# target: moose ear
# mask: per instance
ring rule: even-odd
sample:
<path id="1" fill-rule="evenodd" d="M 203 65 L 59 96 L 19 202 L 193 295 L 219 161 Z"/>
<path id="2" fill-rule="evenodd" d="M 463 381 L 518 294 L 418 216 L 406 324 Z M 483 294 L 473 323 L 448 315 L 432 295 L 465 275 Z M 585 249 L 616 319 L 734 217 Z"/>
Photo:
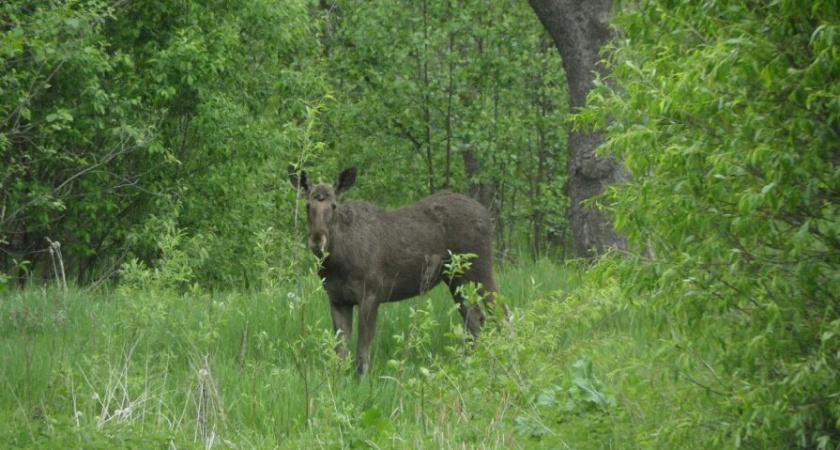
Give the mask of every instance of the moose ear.
<path id="1" fill-rule="evenodd" d="M 308 191 L 309 185 L 308 177 L 305 171 L 301 170 L 298 176 L 298 171 L 293 165 L 289 165 L 288 168 L 289 178 L 291 183 L 295 188 L 299 189 L 303 189 L 304 191 Z"/>
<path id="2" fill-rule="evenodd" d="M 335 191 L 337 195 L 342 193 L 350 189 L 354 184 L 356 179 L 357 171 L 357 167 L 352 167 L 347 169 L 346 169 L 339 174 L 338 180 L 335 186 Z"/>

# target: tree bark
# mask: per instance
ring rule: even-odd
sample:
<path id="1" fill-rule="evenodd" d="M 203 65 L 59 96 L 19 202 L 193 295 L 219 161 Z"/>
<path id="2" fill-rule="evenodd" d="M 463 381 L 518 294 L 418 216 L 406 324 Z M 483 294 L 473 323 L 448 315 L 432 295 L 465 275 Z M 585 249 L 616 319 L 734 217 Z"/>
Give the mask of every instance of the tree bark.
<path id="1" fill-rule="evenodd" d="M 464 164 L 466 174 L 469 180 L 469 192 L 470 196 L 478 201 L 490 211 L 494 210 L 492 205 L 493 197 L 491 185 L 479 180 L 481 172 L 480 162 L 477 156 L 474 152 L 472 148 L 468 146 L 462 153 L 462 157 Z"/>
<path id="2" fill-rule="evenodd" d="M 609 22 L 612 0 L 529 0 L 530 4 L 553 40 L 560 53 L 569 84 L 571 113 L 585 106 L 586 97 L 593 87 L 595 72 L 606 75 L 606 68 L 598 62 L 601 60 L 600 49 L 611 37 Z M 600 158 L 595 156 L 595 150 L 603 141 L 603 136 L 595 131 L 569 129 L 569 148 L 567 192 L 571 204 L 569 214 L 575 256 L 590 258 L 603 253 L 611 248 L 626 249 L 626 239 L 616 232 L 608 215 L 604 212 L 592 207 L 584 207 L 581 203 L 603 192 L 607 185 L 629 179 L 629 174 L 622 162 L 613 158 Z"/>

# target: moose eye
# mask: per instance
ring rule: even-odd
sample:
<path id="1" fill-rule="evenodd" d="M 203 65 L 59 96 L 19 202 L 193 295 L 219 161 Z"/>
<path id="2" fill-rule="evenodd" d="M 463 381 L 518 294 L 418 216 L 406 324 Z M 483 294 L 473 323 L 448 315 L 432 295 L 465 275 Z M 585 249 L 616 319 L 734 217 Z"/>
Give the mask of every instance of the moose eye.
<path id="1" fill-rule="evenodd" d="M 335 210 L 337 208 L 337 204 L 333 204 L 331 205 L 333 210 Z"/>
<path id="2" fill-rule="evenodd" d="M 311 207 L 310 203 L 307 203 L 306 206 L 307 211 L 309 211 Z"/>

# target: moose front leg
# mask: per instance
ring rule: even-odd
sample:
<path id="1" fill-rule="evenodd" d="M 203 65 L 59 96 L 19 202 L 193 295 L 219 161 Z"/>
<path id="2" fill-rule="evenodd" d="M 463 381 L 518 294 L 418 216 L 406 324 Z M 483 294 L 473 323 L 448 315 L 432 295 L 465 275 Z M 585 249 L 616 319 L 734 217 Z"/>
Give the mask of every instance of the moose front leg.
<path id="1" fill-rule="evenodd" d="M 359 306 L 359 315 L 358 319 L 359 335 L 357 346 L 356 359 L 356 370 L 359 375 L 363 375 L 368 371 L 370 362 L 370 349 L 375 331 L 378 307 L 378 303 L 374 297 L 368 297 Z"/>
<path id="2" fill-rule="evenodd" d="M 351 338 L 352 328 L 353 304 L 340 304 L 331 302 L 331 312 L 335 333 L 340 335 L 340 342 L 338 342 L 335 349 L 338 356 L 342 359 L 346 359 L 349 349 Z"/>

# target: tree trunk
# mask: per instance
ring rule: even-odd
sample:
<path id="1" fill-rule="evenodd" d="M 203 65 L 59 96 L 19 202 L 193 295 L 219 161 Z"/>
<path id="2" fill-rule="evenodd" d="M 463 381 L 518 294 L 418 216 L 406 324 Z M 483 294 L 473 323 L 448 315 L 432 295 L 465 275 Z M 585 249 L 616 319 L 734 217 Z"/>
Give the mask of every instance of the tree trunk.
<path id="1" fill-rule="evenodd" d="M 435 184 L 433 151 L 432 136 L 432 127 L 430 107 L 431 97 L 431 93 L 429 73 L 429 51 L 428 47 L 429 37 L 428 33 L 429 29 L 428 20 L 428 1 L 424 0 L 423 5 L 423 46 L 422 77 L 424 89 L 422 96 L 423 100 L 423 116 L 426 156 L 428 172 L 429 196 L 437 192 Z"/>
<path id="2" fill-rule="evenodd" d="M 478 201 L 490 211 L 492 211 L 493 205 L 492 206 L 493 196 L 491 185 L 480 180 L 481 172 L 481 168 L 479 159 L 475 154 L 472 148 L 468 146 L 462 153 L 462 158 L 464 163 L 466 175 L 469 180 L 469 192 L 470 196 Z"/>
<path id="3" fill-rule="evenodd" d="M 560 53 L 569 84 L 571 113 L 585 106 L 586 96 L 593 87 L 594 73 L 605 74 L 606 70 L 600 63 L 600 48 L 610 39 L 609 20 L 613 0 L 529 0 L 530 4 L 553 40 Z M 569 216 L 574 238 L 574 252 L 576 257 L 593 257 L 603 253 L 609 248 L 626 249 L 626 239 L 616 232 L 608 215 L 595 208 L 582 206 L 582 202 L 603 192 L 607 185 L 628 179 L 629 175 L 622 162 L 611 158 L 597 158 L 594 153 L 603 139 L 600 133 L 583 130 L 570 130 L 567 191 L 571 204 Z"/>

